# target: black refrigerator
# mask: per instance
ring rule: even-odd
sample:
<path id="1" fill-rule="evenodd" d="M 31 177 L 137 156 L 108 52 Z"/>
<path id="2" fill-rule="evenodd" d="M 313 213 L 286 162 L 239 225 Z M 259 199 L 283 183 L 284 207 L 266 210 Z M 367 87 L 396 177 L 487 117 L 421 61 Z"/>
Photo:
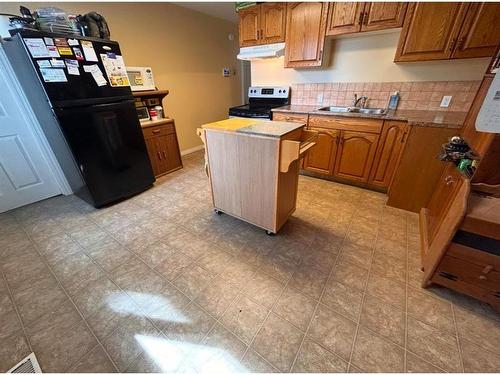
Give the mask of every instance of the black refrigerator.
<path id="1" fill-rule="evenodd" d="M 92 38 L 77 37 L 28 31 L 23 31 L 14 37 L 20 39 L 46 96 L 84 184 L 75 193 L 96 207 L 101 207 L 134 195 L 151 187 L 155 180 L 147 152 L 132 93 L 127 81 L 126 72 L 122 72 L 124 65 L 120 48 L 117 42 Z"/>

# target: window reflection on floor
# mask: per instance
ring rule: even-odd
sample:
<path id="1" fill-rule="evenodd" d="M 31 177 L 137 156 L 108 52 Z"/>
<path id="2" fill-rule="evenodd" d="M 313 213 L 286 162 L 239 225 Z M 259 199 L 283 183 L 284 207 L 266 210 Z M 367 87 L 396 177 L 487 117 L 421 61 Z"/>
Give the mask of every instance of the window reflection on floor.
<path id="1" fill-rule="evenodd" d="M 195 344 L 182 341 L 170 340 L 164 337 L 155 337 L 143 335 L 135 335 L 135 338 L 142 347 L 147 355 L 155 362 L 156 366 L 164 372 L 169 372 L 177 370 L 180 368 L 187 368 L 193 371 L 200 372 L 221 373 L 248 372 L 248 370 L 230 353 L 220 348 L 202 344 Z"/>
<path id="2" fill-rule="evenodd" d="M 179 311 L 164 297 L 150 294 L 131 291 L 127 291 L 127 293 L 136 303 L 131 303 L 130 299 L 125 295 L 121 293 L 114 293 L 107 298 L 107 303 L 114 311 L 125 314 L 131 314 L 139 316 L 144 316 L 156 320 L 160 320 L 179 323 L 189 323 L 189 320 Z M 143 309 L 138 308 L 138 305 L 143 306 L 147 306 Z"/>

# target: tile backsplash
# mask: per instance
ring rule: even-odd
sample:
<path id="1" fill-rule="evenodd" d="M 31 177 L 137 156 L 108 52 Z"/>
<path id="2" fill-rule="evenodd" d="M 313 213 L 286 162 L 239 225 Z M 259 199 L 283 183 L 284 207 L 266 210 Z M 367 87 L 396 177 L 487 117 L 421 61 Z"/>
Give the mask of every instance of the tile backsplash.
<path id="1" fill-rule="evenodd" d="M 292 84 L 291 103 L 298 105 L 318 105 L 327 106 L 331 105 L 344 106 L 352 105 L 354 94 L 368 97 L 367 106 L 386 108 L 390 96 L 397 90 L 401 94 L 398 109 L 432 110 L 451 111 L 468 111 L 481 82 L 479 81 L 426 81 L 422 82 L 360 82 L 350 83 L 342 82 L 307 84 Z M 444 95 L 452 95 L 450 106 L 444 109 L 439 106 Z"/>

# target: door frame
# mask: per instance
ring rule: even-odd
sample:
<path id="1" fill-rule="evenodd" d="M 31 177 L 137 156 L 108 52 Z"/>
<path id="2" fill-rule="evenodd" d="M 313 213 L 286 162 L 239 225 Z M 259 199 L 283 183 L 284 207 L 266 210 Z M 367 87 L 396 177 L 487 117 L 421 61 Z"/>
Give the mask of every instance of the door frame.
<path id="1" fill-rule="evenodd" d="M 18 98 L 22 109 L 22 115 L 26 121 L 27 126 L 32 133 L 39 144 L 43 157 L 45 158 L 51 172 L 59 188 L 60 193 L 64 195 L 74 194 L 55 156 L 38 121 L 20 84 L 16 77 L 14 70 L 12 68 L 1 43 L 0 44 L 0 69 L 4 70 L 6 73 L 7 84 L 11 87 Z"/>

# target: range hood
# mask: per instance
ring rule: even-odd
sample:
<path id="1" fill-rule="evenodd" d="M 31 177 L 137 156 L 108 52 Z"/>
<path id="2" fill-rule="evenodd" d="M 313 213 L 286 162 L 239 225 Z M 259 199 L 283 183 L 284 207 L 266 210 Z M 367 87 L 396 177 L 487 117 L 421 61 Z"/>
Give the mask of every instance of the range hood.
<path id="1" fill-rule="evenodd" d="M 248 60 L 268 58 L 277 57 L 283 56 L 284 54 L 285 43 L 276 43 L 274 44 L 269 44 L 256 46 L 246 47 L 241 48 L 240 52 L 237 56 L 238 59 L 243 60 Z"/>

